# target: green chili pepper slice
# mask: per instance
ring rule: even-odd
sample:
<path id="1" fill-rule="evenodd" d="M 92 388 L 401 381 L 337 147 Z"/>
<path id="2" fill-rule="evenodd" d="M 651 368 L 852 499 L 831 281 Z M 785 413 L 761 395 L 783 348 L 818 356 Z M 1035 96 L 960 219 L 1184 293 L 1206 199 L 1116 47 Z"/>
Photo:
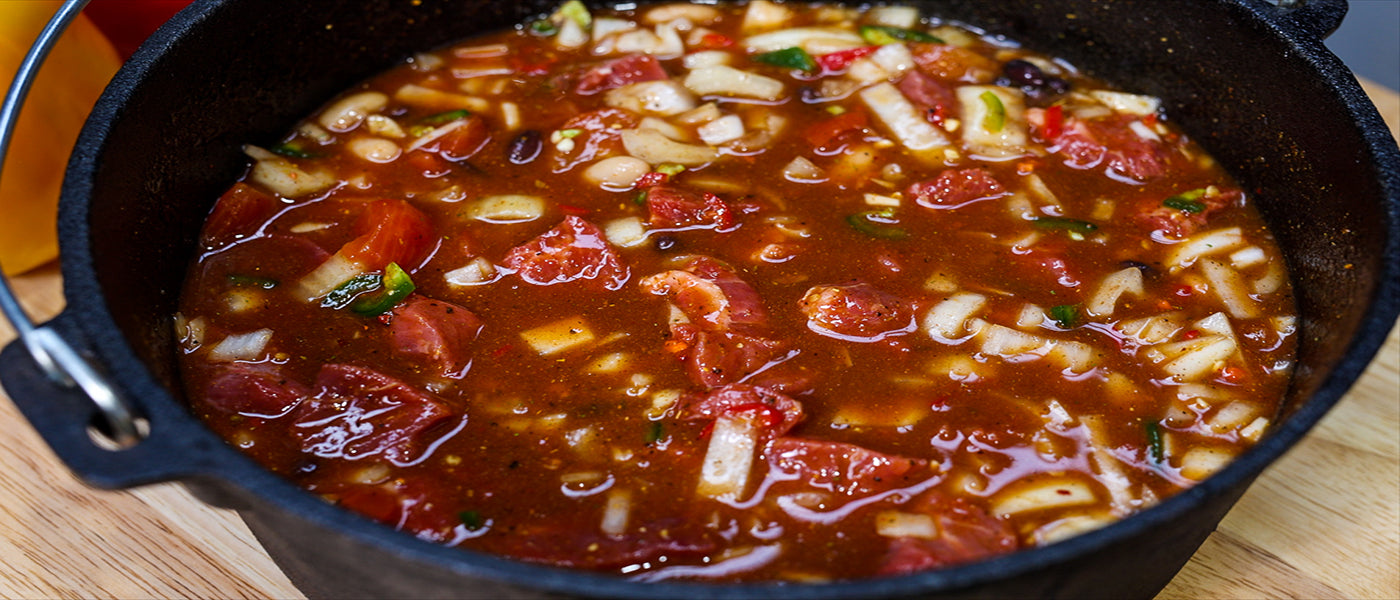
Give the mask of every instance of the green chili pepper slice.
<path id="1" fill-rule="evenodd" d="M 529 25 L 530 32 L 541 36 L 552 36 L 558 32 L 558 27 L 553 23 L 546 19 L 541 19 L 533 22 Z"/>
<path id="2" fill-rule="evenodd" d="M 846 218 L 847 223 L 854 229 L 859 232 L 876 238 L 894 240 L 904 239 L 908 237 L 908 231 L 888 223 L 896 218 L 894 208 L 886 208 L 878 210 L 868 211 L 851 215 Z"/>
<path id="3" fill-rule="evenodd" d="M 321 307 L 337 309 L 345 308 L 361 294 L 374 290 L 381 285 L 381 276 L 376 274 L 361 274 L 346 281 L 322 298 Z"/>
<path id="4" fill-rule="evenodd" d="M 1163 461 L 1164 455 L 1164 444 L 1162 435 L 1158 423 L 1154 421 L 1147 421 L 1145 425 L 1146 434 L 1148 446 L 1148 455 L 1152 463 L 1159 464 Z"/>
<path id="5" fill-rule="evenodd" d="M 979 95 L 979 99 L 982 101 L 986 108 L 987 112 L 983 120 L 983 127 L 988 131 L 994 133 L 999 132 L 1004 128 L 1006 119 L 1006 109 L 999 96 L 992 91 L 988 90 Z"/>
<path id="6" fill-rule="evenodd" d="M 653 421 L 650 425 L 644 439 L 645 444 L 652 444 L 657 442 L 663 437 L 664 429 L 662 422 L 658 421 Z"/>
<path id="7" fill-rule="evenodd" d="M 1067 329 L 1074 327 L 1078 320 L 1078 309 L 1077 305 L 1058 305 L 1050 308 L 1048 315 L 1061 327 Z"/>
<path id="8" fill-rule="evenodd" d="M 863 40 L 874 45 L 884 45 L 901 42 L 940 43 L 945 43 L 940 38 L 924 32 L 915 30 L 888 26 L 869 25 L 860 27 L 859 33 Z"/>
<path id="9" fill-rule="evenodd" d="M 358 315 L 369 317 L 377 316 L 389 311 L 416 289 L 408 274 L 395 263 L 390 263 L 385 269 L 379 289 L 361 297 L 357 297 L 350 305 L 350 309 Z"/>
<path id="10" fill-rule="evenodd" d="M 1041 229 L 1066 231 L 1071 238 L 1077 241 L 1082 241 L 1085 235 L 1092 234 L 1098 230 L 1098 226 L 1086 221 L 1061 217 L 1037 217 L 1033 222 L 1036 227 Z"/>
<path id="11" fill-rule="evenodd" d="M 752 58 L 758 62 L 780 67 L 800 70 L 804 72 L 812 72 L 817 70 L 818 66 L 814 58 L 800 47 L 791 47 L 789 48 L 767 52 L 756 55 Z"/>
<path id="12" fill-rule="evenodd" d="M 293 142 L 287 142 L 270 147 L 269 151 L 284 157 L 303 159 L 315 158 L 316 155 L 303 149 L 300 145 Z"/>
<path id="13" fill-rule="evenodd" d="M 424 125 L 437 126 L 441 125 L 470 116 L 471 112 L 463 108 L 434 114 L 420 119 L 419 123 Z"/>
<path id="14" fill-rule="evenodd" d="M 1184 212 L 1194 214 L 1200 213 L 1206 211 L 1206 204 L 1197 200 L 1206 194 L 1206 189 L 1195 189 L 1168 197 L 1162 202 L 1163 206 Z"/>

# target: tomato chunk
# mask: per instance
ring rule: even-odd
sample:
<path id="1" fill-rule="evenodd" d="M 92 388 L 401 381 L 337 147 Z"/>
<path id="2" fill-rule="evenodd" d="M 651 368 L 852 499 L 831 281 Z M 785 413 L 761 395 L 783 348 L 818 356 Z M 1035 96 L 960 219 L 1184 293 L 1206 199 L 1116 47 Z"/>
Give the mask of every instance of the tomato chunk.
<path id="1" fill-rule="evenodd" d="M 915 476 L 929 464 L 927 460 L 903 457 L 876 452 L 854 444 L 787 437 L 781 437 L 768 444 L 767 453 L 770 464 L 775 470 L 797 475 L 809 485 L 849 496 L 868 495 L 902 487 L 923 479 Z"/>
<path id="2" fill-rule="evenodd" d="M 413 358 L 416 363 L 432 367 L 436 374 L 451 378 L 464 377 L 471 363 L 470 346 L 482 329 L 481 320 L 466 308 L 447 302 L 414 295 L 394 308 L 391 314 L 390 335 L 392 345 L 397 352 Z"/>
<path id="3" fill-rule="evenodd" d="M 703 394 L 693 392 L 685 395 L 679 400 L 680 418 L 686 420 L 697 420 L 718 418 L 721 414 L 756 410 L 763 413 L 767 418 L 759 421 L 764 424 L 763 439 L 773 439 L 784 435 L 805 418 L 804 410 L 800 402 L 786 395 L 765 387 L 742 384 L 730 384 Z"/>
<path id="4" fill-rule="evenodd" d="M 733 212 L 728 204 L 722 199 L 714 194 L 670 185 L 656 185 L 646 189 L 646 203 L 649 213 L 649 224 L 656 229 L 711 228 L 725 229 L 733 226 L 734 222 Z"/>
<path id="5" fill-rule="evenodd" d="M 369 203 L 354 225 L 359 236 L 342 247 L 338 253 L 345 258 L 363 265 L 368 271 L 381 270 L 391 263 L 397 263 L 408 271 L 422 264 L 437 241 L 432 226 L 425 215 L 406 201 L 395 199 L 384 199 Z"/>
<path id="6" fill-rule="evenodd" d="M 606 240 L 601 230 L 591 223 L 577 216 L 570 215 L 554 228 L 527 243 L 513 249 L 505 256 L 504 264 L 513 269 L 527 282 L 537 285 L 550 285 L 579 281 L 594 282 L 609 290 L 619 290 L 630 277 L 630 271 L 617 252 Z"/>
<path id="7" fill-rule="evenodd" d="M 607 61 L 591 68 L 580 77 L 574 91 L 581 95 L 592 95 L 597 93 L 635 83 L 669 79 L 667 73 L 655 56 L 647 54 L 635 54 Z"/>
<path id="8" fill-rule="evenodd" d="M 864 282 L 855 282 L 850 284 L 817 286 L 810 288 L 799 303 L 799 310 L 808 317 L 808 329 L 823 336 L 858 342 L 873 342 L 912 331 L 917 327 L 909 302 Z"/>
<path id="9" fill-rule="evenodd" d="M 277 208 L 275 198 L 245 183 L 239 181 L 219 198 L 206 221 L 201 241 L 208 248 L 218 248 L 255 234 L 259 229 L 273 214 Z"/>
<path id="10" fill-rule="evenodd" d="M 962 498 L 948 496 L 934 490 L 926 493 L 904 508 L 908 511 L 930 515 L 935 520 L 937 536 L 931 539 L 904 537 L 892 539 L 879 574 L 903 574 L 967 562 L 1014 551 L 1019 545 L 1015 534 L 1009 524 Z"/>
<path id="11" fill-rule="evenodd" d="M 357 459 L 380 454 L 397 464 L 409 464 L 427 448 L 429 430 L 452 418 L 452 411 L 436 398 L 403 382 L 368 368 L 344 364 L 330 364 L 322 366 L 316 381 L 317 393 L 298 408 L 292 432 L 304 451 L 326 458 Z"/>
<path id="12" fill-rule="evenodd" d="M 1065 165 L 1079 169 L 1092 169 L 1103 166 L 1112 172 L 1137 181 L 1144 181 L 1165 176 L 1170 168 L 1170 151 L 1164 143 L 1138 134 L 1131 125 L 1141 119 L 1133 115 L 1118 115 L 1090 120 L 1062 117 L 1058 133 L 1047 111 L 1029 110 L 1026 118 L 1046 139 L 1054 144 L 1051 149 L 1063 157 Z M 1057 133 L 1053 138 L 1049 133 Z"/>

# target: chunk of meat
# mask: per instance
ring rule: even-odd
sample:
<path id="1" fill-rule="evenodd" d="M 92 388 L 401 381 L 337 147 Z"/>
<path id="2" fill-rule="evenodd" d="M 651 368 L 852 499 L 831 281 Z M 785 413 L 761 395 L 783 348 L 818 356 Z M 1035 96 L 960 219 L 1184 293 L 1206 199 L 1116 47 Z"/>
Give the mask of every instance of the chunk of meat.
<path id="1" fill-rule="evenodd" d="M 571 118 L 560 127 L 558 131 L 577 132 L 570 140 L 573 144 L 566 151 L 556 144 L 547 145 L 553 172 L 563 173 L 581 164 L 591 163 L 607 157 L 624 153 L 625 149 L 621 137 L 621 131 L 636 128 L 642 120 L 639 116 L 627 110 L 615 108 L 605 108 L 581 114 Z"/>
<path id="2" fill-rule="evenodd" d="M 808 328 L 814 332 L 827 337 L 857 342 L 874 342 L 890 337 L 908 333 L 917 327 L 910 304 L 902 299 L 864 282 L 854 282 L 849 284 L 816 286 L 809 289 L 799 303 L 799 309 L 808 319 Z"/>
<path id="3" fill-rule="evenodd" d="M 383 270 L 389 263 L 395 263 L 407 271 L 416 268 L 424 262 L 437 241 L 431 224 L 425 215 L 406 201 L 398 199 L 383 199 L 368 203 L 354 225 L 358 237 L 344 245 L 337 253 L 344 258 L 362 265 L 369 271 Z"/>
<path id="4" fill-rule="evenodd" d="M 948 86 L 920 71 L 910 71 L 897 85 L 898 89 L 917 107 L 930 123 L 941 124 L 946 115 L 958 114 L 958 106 L 956 95 Z"/>
<path id="5" fill-rule="evenodd" d="M 228 412 L 260 417 L 277 417 L 285 414 L 310 395 L 310 389 L 303 384 L 287 378 L 279 365 L 268 363 L 250 363 L 236 362 L 220 366 L 208 382 L 205 397 L 209 405 Z"/>
<path id="6" fill-rule="evenodd" d="M 1045 109 L 1029 109 L 1026 114 L 1027 120 L 1050 144 L 1051 151 L 1063 156 L 1065 165 L 1079 169 L 1092 169 L 1104 166 L 1113 173 L 1138 181 L 1144 181 L 1168 174 L 1170 166 L 1170 148 L 1159 140 L 1141 136 L 1133 130 L 1132 124 L 1142 119 L 1134 115 L 1115 114 L 1104 118 L 1086 120 L 1065 116 L 1057 134 L 1051 137 L 1054 128 L 1047 128 Z"/>
<path id="7" fill-rule="evenodd" d="M 679 359 L 686 365 L 688 374 L 695 383 L 708 387 L 716 387 L 740 381 L 768 366 L 786 352 L 788 345 L 780 341 L 730 330 L 705 330 L 689 324 L 682 323 L 671 326 L 672 338 L 682 346 L 676 352 Z"/>
<path id="8" fill-rule="evenodd" d="M 219 248 L 254 235 L 265 222 L 271 218 L 277 208 L 277 202 L 273 197 L 243 182 L 234 185 L 219 198 L 206 221 L 201 240 L 207 248 Z"/>
<path id="9" fill-rule="evenodd" d="M 965 83 L 989 83 L 996 77 L 1000 70 L 998 63 L 971 50 L 950 45 L 925 43 L 912 43 L 910 48 L 916 64 L 922 72 L 941 80 Z"/>
<path id="10" fill-rule="evenodd" d="M 437 138 L 417 149 L 421 152 L 433 153 L 450 162 L 459 162 L 469 159 L 486 146 L 490 139 L 490 130 L 484 118 L 476 115 L 469 115 L 463 118 L 442 126 L 451 128 Z"/>
<path id="11" fill-rule="evenodd" d="M 862 496 L 903 487 L 921 480 L 929 474 L 921 472 L 929 465 L 927 460 L 884 454 L 853 444 L 788 437 L 779 437 L 767 446 L 766 454 L 771 467 L 778 471 L 796 476 L 809 485 L 849 496 Z"/>
<path id="12" fill-rule="evenodd" d="M 452 411 L 438 399 L 403 382 L 368 368 L 344 364 L 323 365 L 316 380 L 317 393 L 302 404 L 296 412 L 292 432 L 303 450 L 321 457 L 355 459 L 379 455 L 399 465 L 411 464 L 429 446 L 429 431 L 452 417 Z"/>
<path id="13" fill-rule="evenodd" d="M 482 322 L 472 312 L 458 305 L 414 294 L 392 309 L 389 330 L 392 347 L 398 352 L 413 358 L 416 364 L 425 364 L 438 374 L 450 378 L 462 378 L 471 364 L 470 346 L 482 329 Z"/>
<path id="14" fill-rule="evenodd" d="M 1019 544 L 1016 535 L 1007 522 L 960 498 L 945 495 L 935 490 L 925 493 L 904 508 L 909 511 L 928 515 L 934 519 L 937 536 L 931 539 L 910 537 L 900 537 L 892 540 L 879 570 L 882 575 L 904 574 L 968 562 L 1016 550 Z"/>
<path id="15" fill-rule="evenodd" d="M 685 270 L 673 270 L 646 277 L 640 283 L 643 290 L 652 294 L 669 296 L 698 328 L 717 331 L 766 325 L 768 317 L 758 293 L 731 269 L 713 258 L 701 256 L 694 259 L 685 266 Z"/>
<path id="16" fill-rule="evenodd" d="M 554 228 L 532 240 L 509 251 L 502 263 L 514 270 L 523 280 L 536 285 L 551 285 L 579 281 L 591 282 L 609 290 L 618 290 L 630 279 L 630 270 L 622 261 L 617 251 L 607 242 L 603 232 L 591 223 L 579 217 L 570 215 Z"/>
<path id="17" fill-rule="evenodd" d="M 787 433 L 805 417 L 801 403 L 786 395 L 764 387 L 741 384 L 730 384 L 706 393 L 688 393 L 679 400 L 679 418 L 686 420 L 701 420 L 718 418 L 722 414 L 750 411 L 755 411 L 764 416 L 762 438 L 766 440 L 777 438 Z"/>
<path id="18" fill-rule="evenodd" d="M 920 206 L 936 209 L 956 209 L 977 202 L 1000 198 L 1010 193 L 984 168 L 968 168 L 966 169 L 951 169 L 943 171 L 935 179 L 912 184 L 906 191 L 906 195 L 913 198 Z"/>
<path id="19" fill-rule="evenodd" d="M 726 229 L 732 227 L 734 223 L 733 212 L 727 203 L 715 194 L 671 185 L 656 185 L 646 189 L 646 204 L 649 214 L 649 224 L 655 229 L 674 229 L 705 228 Z"/>
<path id="20" fill-rule="evenodd" d="M 1177 239 L 1189 236 L 1206 227 L 1211 216 L 1230 207 L 1242 205 L 1244 198 L 1243 191 L 1236 189 L 1226 189 L 1204 194 L 1195 200 L 1203 209 L 1198 212 L 1189 212 L 1163 205 L 1163 200 L 1154 197 L 1141 200 L 1136 204 L 1133 213 L 1133 221 L 1146 233 L 1160 232 L 1164 236 Z"/>
<path id="21" fill-rule="evenodd" d="M 499 547 L 502 553 L 525 561 L 569 568 L 596 569 L 614 569 L 640 563 L 655 561 L 660 557 L 703 556 L 716 550 L 720 546 L 716 534 L 703 526 L 699 520 L 684 520 L 677 518 L 664 518 L 640 523 L 625 535 L 614 537 L 595 530 L 546 524 L 531 526 L 512 532 Z"/>
<path id="22" fill-rule="evenodd" d="M 590 68 L 580 76 L 575 87 L 575 92 L 581 95 L 591 95 L 630 84 L 648 81 L 664 80 L 670 78 L 656 57 L 648 54 L 633 54 L 603 62 Z"/>

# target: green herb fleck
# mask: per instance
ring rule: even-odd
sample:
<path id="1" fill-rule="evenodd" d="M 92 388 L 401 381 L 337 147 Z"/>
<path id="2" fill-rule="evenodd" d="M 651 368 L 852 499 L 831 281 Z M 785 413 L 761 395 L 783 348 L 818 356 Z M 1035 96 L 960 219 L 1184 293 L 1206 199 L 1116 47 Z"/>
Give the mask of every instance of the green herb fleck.
<path id="1" fill-rule="evenodd" d="M 644 439 L 646 444 L 652 444 L 657 442 L 663 437 L 664 429 L 662 422 L 658 421 L 652 421 Z"/>
<path id="2" fill-rule="evenodd" d="M 1072 240 L 1082 241 L 1085 235 L 1092 234 L 1098 230 L 1098 226 L 1086 221 L 1061 217 L 1037 217 L 1033 222 L 1036 228 L 1051 230 L 1064 230 Z"/>
<path id="3" fill-rule="evenodd" d="M 884 45 L 902 42 L 938 43 L 945 43 L 940 38 L 924 32 L 910 29 L 886 26 L 869 25 L 860 27 L 859 33 L 863 40 L 873 45 Z"/>
<path id="4" fill-rule="evenodd" d="M 1164 444 L 1162 435 L 1159 424 L 1154 421 L 1147 421 L 1145 425 L 1146 434 L 1148 446 L 1148 454 L 1152 463 L 1159 464 L 1163 463 L 1164 453 Z"/>
<path id="5" fill-rule="evenodd" d="M 558 18 L 566 18 L 573 21 L 582 28 L 586 30 L 591 26 L 592 18 L 590 11 L 580 0 L 568 0 L 557 9 L 552 20 L 558 22 Z"/>
<path id="6" fill-rule="evenodd" d="M 1162 203 L 1164 206 L 1184 212 L 1194 214 L 1200 213 L 1206 211 L 1206 205 L 1197 200 L 1206 194 L 1206 189 L 1195 189 L 1168 197 Z"/>
<path id="7" fill-rule="evenodd" d="M 907 231 L 892 224 L 898 222 L 894 208 L 888 207 L 882 209 L 863 212 L 848 216 L 846 220 L 849 225 L 858 232 L 881 239 L 900 240 L 908 237 Z"/>
<path id="8" fill-rule="evenodd" d="M 752 57 L 755 61 L 784 68 L 795 69 L 809 73 L 817 70 L 818 66 L 813 57 L 800 47 L 791 47 L 789 48 L 762 53 Z"/>
<path id="9" fill-rule="evenodd" d="M 562 139 L 571 139 L 580 135 L 583 133 L 583 129 L 571 128 L 569 129 L 564 129 L 557 132 L 558 136 Z"/>

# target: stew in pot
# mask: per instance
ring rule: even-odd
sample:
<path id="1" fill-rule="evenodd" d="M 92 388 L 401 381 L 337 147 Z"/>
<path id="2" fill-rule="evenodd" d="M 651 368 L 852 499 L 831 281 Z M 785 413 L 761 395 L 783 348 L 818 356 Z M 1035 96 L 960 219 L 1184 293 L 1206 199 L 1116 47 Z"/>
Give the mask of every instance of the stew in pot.
<path id="1" fill-rule="evenodd" d="M 274 145 L 245 147 L 253 166 L 213 206 L 175 320 L 192 409 L 236 448 L 326 500 L 425 539 L 539 563 L 608 572 L 640 579 L 825 581 L 936 568 L 1064 539 L 1142 510 L 1210 475 L 1259 439 L 1274 417 L 1293 362 L 1295 312 L 1282 259 L 1247 193 L 1167 118 L 1156 98 L 1114 90 L 1056 59 L 904 7 L 853 8 L 754 1 L 738 5 L 666 4 L 599 12 L 572 0 L 536 22 L 417 55 L 336 98 Z"/>

